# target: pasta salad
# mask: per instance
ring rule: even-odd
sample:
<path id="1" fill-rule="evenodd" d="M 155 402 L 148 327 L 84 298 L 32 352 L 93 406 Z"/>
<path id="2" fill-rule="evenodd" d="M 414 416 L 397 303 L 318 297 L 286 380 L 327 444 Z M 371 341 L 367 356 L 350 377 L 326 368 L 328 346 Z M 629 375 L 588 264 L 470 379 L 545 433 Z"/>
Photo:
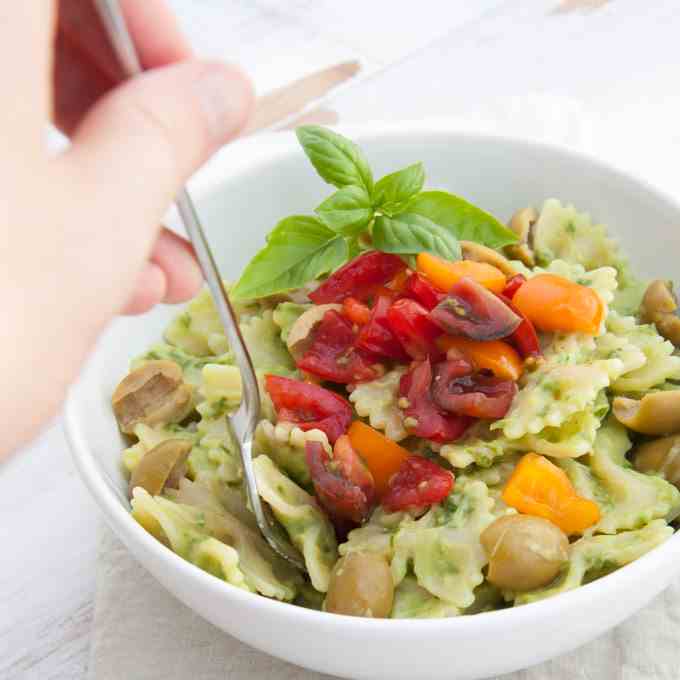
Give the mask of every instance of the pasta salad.
<path id="1" fill-rule="evenodd" d="M 294 215 L 280 221 L 229 292 L 260 383 L 262 411 L 254 442 L 254 465 L 260 496 L 303 557 L 309 573 L 303 576 L 268 546 L 247 506 L 240 460 L 226 420 L 241 402 L 241 379 L 208 291 L 201 292 L 168 326 L 162 340 L 136 359 L 112 396 L 113 412 L 129 444 L 122 453 L 134 518 L 169 549 L 225 582 L 263 596 L 335 613 L 382 618 L 433 618 L 473 614 L 532 602 L 573 589 L 628 564 L 670 537 L 680 507 L 680 321 L 669 282 L 638 280 L 606 228 L 557 198 L 516 212 L 507 227 L 485 211 L 446 191 L 424 189 L 425 173 L 419 162 L 375 181 L 363 153 L 353 142 L 323 127 L 298 128 L 300 143 L 319 175 L 337 190 L 310 215 Z"/>

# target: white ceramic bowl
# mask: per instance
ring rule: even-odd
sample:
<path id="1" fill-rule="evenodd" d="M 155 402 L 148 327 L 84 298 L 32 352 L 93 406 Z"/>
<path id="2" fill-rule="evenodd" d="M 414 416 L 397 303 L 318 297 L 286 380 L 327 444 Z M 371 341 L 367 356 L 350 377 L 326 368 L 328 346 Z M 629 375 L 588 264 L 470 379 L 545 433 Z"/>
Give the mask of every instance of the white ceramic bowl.
<path id="1" fill-rule="evenodd" d="M 175 596 L 215 625 L 252 646 L 296 664 L 343 677 L 393 680 L 482 678 L 529 666 L 563 653 L 589 641 L 632 614 L 665 588 L 676 574 L 680 548 L 678 534 L 642 558 L 607 577 L 555 598 L 508 610 L 441 620 L 368 620 L 321 613 L 284 604 L 237 589 L 187 563 L 149 535 L 130 516 L 119 459 L 123 444 L 110 409 L 110 394 L 128 367 L 129 359 L 160 338 L 164 325 L 177 310 L 163 307 L 141 318 L 121 319 L 111 326 L 71 394 L 66 411 L 66 428 L 79 471 L 115 533 L 146 568 Z M 378 176 L 421 159 L 425 163 L 429 186 L 444 187 L 471 200 L 504 220 L 523 205 L 541 203 L 546 197 L 559 197 L 611 226 L 642 273 L 668 278 L 676 271 L 680 245 L 680 206 L 642 182 L 592 159 L 562 149 L 521 140 L 456 132 L 443 125 L 429 125 L 347 129 L 347 134 L 361 144 Z M 329 191 L 314 172 L 292 134 L 277 134 L 244 141 L 226 149 L 197 177 L 193 189 L 224 275 L 234 279 L 279 218 L 295 213 L 309 213 Z"/>

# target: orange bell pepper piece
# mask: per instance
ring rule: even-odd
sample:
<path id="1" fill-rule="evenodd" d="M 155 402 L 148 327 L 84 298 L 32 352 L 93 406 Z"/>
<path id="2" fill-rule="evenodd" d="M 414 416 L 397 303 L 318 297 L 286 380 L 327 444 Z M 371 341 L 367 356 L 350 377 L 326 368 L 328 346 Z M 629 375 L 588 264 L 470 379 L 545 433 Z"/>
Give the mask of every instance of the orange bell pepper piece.
<path id="1" fill-rule="evenodd" d="M 486 341 L 477 341 L 461 336 L 444 336 L 439 339 L 438 345 L 445 351 L 456 349 L 472 362 L 478 370 L 485 369 L 491 370 L 497 377 L 508 380 L 517 381 L 523 372 L 523 361 L 515 349 L 508 343 L 500 340 Z"/>
<path id="2" fill-rule="evenodd" d="M 352 423 L 348 431 L 348 435 L 353 448 L 357 451 L 364 460 L 372 475 L 375 482 L 377 496 L 380 498 L 387 490 L 390 478 L 398 471 L 402 464 L 410 455 L 408 451 L 378 431 L 362 422 L 357 420 Z"/>
<path id="3" fill-rule="evenodd" d="M 598 522 L 600 518 L 599 507 L 594 501 L 578 496 L 566 473 L 543 456 L 528 452 L 520 460 L 503 490 L 502 497 L 505 502 L 522 513 L 541 517 L 550 521 L 559 527 L 567 534 L 581 534 L 584 530 Z"/>
<path id="4" fill-rule="evenodd" d="M 431 283 L 444 292 L 448 292 L 453 285 L 463 277 L 469 277 L 495 293 L 500 294 L 506 286 L 506 276 L 497 268 L 489 264 L 468 260 L 463 260 L 452 262 L 443 259 L 429 253 L 420 253 L 417 257 L 417 269 L 429 279 Z"/>
<path id="5" fill-rule="evenodd" d="M 604 306 L 598 294 L 590 288 L 553 274 L 540 274 L 526 281 L 515 293 L 512 302 L 538 329 L 545 331 L 597 333 L 604 315 Z"/>

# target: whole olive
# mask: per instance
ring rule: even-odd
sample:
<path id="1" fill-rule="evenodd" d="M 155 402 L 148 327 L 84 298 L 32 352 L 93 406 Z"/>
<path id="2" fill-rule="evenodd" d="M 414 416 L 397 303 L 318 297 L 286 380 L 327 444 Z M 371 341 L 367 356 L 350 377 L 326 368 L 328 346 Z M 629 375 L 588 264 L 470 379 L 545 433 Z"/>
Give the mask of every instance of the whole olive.
<path id="1" fill-rule="evenodd" d="M 392 609 L 394 589 L 392 576 L 387 560 L 379 554 L 370 552 L 351 552 L 337 562 L 331 574 L 329 586 L 325 601 L 325 611 L 353 616 L 379 618 L 388 618 Z"/>
<path id="2" fill-rule="evenodd" d="M 668 481 L 680 489 L 680 434 L 652 440 L 638 446 L 633 455 L 633 463 L 635 468 L 643 473 L 661 472 Z"/>
<path id="3" fill-rule="evenodd" d="M 515 591 L 526 591 L 547 585 L 557 576 L 562 565 L 567 561 L 569 544 L 567 537 L 561 529 L 545 519 L 527 515 L 516 514 L 499 518 L 486 528 L 481 536 L 481 541 L 489 560 L 487 580 L 500 588 Z"/>

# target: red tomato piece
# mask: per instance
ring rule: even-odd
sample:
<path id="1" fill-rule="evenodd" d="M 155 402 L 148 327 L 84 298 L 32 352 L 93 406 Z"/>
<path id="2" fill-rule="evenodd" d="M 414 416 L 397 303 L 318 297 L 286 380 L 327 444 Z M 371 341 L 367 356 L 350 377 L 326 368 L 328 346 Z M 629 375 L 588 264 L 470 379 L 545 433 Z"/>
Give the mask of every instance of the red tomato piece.
<path id="1" fill-rule="evenodd" d="M 338 394 L 317 385 L 288 378 L 269 374 L 265 378 L 266 388 L 273 402 L 278 420 L 294 423 L 303 430 L 319 429 L 326 433 L 331 443 L 335 442 L 348 428 L 352 419 L 352 408 L 348 401 Z"/>
<path id="2" fill-rule="evenodd" d="M 375 359 L 355 347 L 356 334 L 351 323 L 339 313 L 333 310 L 329 310 L 325 314 L 316 331 L 312 344 L 297 364 L 300 369 L 329 381 L 346 384 L 374 379 L 378 374 L 374 367 Z"/>
<path id="3" fill-rule="evenodd" d="M 435 367 L 432 393 L 434 402 L 441 408 L 448 412 L 481 419 L 498 419 L 506 415 L 517 392 L 517 385 L 511 380 L 504 380 L 481 372 L 461 375 L 460 359 L 440 363 Z"/>
<path id="4" fill-rule="evenodd" d="M 400 271 L 406 267 L 404 261 L 396 255 L 375 251 L 370 251 L 355 258 L 334 273 L 314 291 L 308 296 L 315 304 L 338 303 L 351 296 L 361 301 L 365 301 L 373 295 L 377 289 L 387 283 Z"/>
<path id="5" fill-rule="evenodd" d="M 413 455 L 408 458 L 390 481 L 388 489 L 382 500 L 382 504 L 387 511 L 393 512 L 415 508 L 422 508 L 443 501 L 453 489 L 454 483 L 454 475 L 432 461 L 419 456 Z"/>
<path id="6" fill-rule="evenodd" d="M 506 305 L 520 317 L 521 321 L 519 325 L 511 335 L 507 339 L 515 348 L 523 358 L 541 356 L 541 352 L 539 340 L 534 326 L 524 313 L 519 310 L 507 297 L 501 295 L 500 298 L 504 301 Z"/>
<path id="7" fill-rule="evenodd" d="M 505 287 L 502 292 L 503 296 L 511 300 L 516 292 L 521 286 L 527 280 L 525 276 L 521 274 L 517 274 L 508 280 Z"/>
<path id="8" fill-rule="evenodd" d="M 422 305 L 429 311 L 433 309 L 446 295 L 432 284 L 430 281 L 420 274 L 414 272 L 409 277 L 406 282 L 403 292 L 404 295 L 418 302 Z"/>
<path id="9" fill-rule="evenodd" d="M 467 416 L 449 413 L 440 408 L 433 400 L 432 391 L 433 374 L 430 360 L 426 359 L 413 367 L 401 378 L 399 392 L 400 396 L 406 399 L 408 404 L 404 411 L 405 415 L 416 422 L 408 430 L 416 436 L 442 443 L 454 441 L 460 438 L 472 423 L 473 419 Z M 472 366 L 464 359 L 458 359 L 460 375 L 472 373 Z"/>
<path id="10" fill-rule="evenodd" d="M 371 311 L 368 306 L 365 305 L 352 297 L 346 297 L 343 302 L 343 314 L 354 324 L 361 326 L 367 324 L 371 316 Z"/>
<path id="11" fill-rule="evenodd" d="M 441 356 L 442 352 L 436 341 L 443 333 L 442 329 L 430 319 L 428 310 L 423 306 L 414 300 L 404 298 L 394 302 L 387 313 L 387 320 L 390 328 L 401 344 L 408 355 L 414 359 L 423 359 L 429 356 L 437 357 Z"/>
<path id="12" fill-rule="evenodd" d="M 409 361 L 409 357 L 399 341 L 392 331 L 388 322 L 388 311 L 393 301 L 387 296 L 379 296 L 374 305 L 369 322 L 360 330 L 356 343 L 357 348 L 364 350 L 375 356 L 388 358 L 403 362 Z"/>
<path id="13" fill-rule="evenodd" d="M 332 519 L 347 520 L 359 524 L 367 519 L 375 500 L 375 489 L 372 476 L 347 439 L 347 443 L 340 446 L 340 456 L 335 452 L 332 460 L 320 442 L 306 442 L 306 459 L 318 501 Z M 342 436 L 337 442 L 344 441 Z"/>

